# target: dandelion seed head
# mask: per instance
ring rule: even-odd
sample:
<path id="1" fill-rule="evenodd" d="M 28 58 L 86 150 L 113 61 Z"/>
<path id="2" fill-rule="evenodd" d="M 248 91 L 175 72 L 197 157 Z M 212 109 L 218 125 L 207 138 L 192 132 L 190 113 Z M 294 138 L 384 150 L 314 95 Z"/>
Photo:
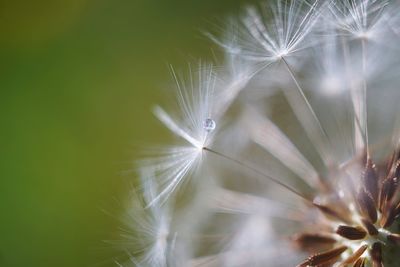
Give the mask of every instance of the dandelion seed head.
<path id="1" fill-rule="evenodd" d="M 139 244 L 132 251 L 131 263 L 147 266 L 274 266 L 381 266 L 392 267 L 398 264 L 394 259 L 400 252 L 400 181 L 400 160 L 398 106 L 398 52 L 394 44 L 399 41 L 400 16 L 394 14 L 400 3 L 374 0 L 347 0 L 333 1 L 305 0 L 293 1 L 285 0 L 271 2 L 247 8 L 240 19 L 230 19 L 223 36 L 206 34 L 223 49 L 223 55 L 217 54 L 214 66 L 200 63 L 196 69 L 189 65 L 186 75 L 172 69 L 177 103 L 172 109 L 154 108 L 154 114 L 175 136 L 179 144 L 158 149 L 155 154 L 139 162 L 145 199 L 145 209 L 135 209 L 138 218 L 129 218 L 144 242 L 135 236 L 132 240 Z"/>

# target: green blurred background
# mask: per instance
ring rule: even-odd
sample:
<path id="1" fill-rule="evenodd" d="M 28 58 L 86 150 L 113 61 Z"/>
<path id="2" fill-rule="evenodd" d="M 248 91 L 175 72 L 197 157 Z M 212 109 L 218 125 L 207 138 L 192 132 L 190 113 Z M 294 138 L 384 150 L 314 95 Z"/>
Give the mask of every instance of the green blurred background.
<path id="1" fill-rule="evenodd" d="M 157 143 L 164 138 L 159 125 L 150 112 L 150 107 L 163 97 L 162 90 L 164 84 L 170 81 L 167 63 L 171 63 L 178 68 L 184 68 L 187 60 L 192 61 L 196 58 L 210 58 L 211 43 L 202 35 L 200 30 L 209 28 L 211 23 L 229 14 L 235 14 L 246 1 L 235 0 L 107 0 L 40 0 L 36 1 L 0 0 L 0 123 L 1 178 L 0 185 L 0 267 L 39 267 L 112 266 L 113 247 L 102 240 L 111 239 L 118 230 L 118 219 L 105 213 L 118 214 L 118 205 L 114 205 L 114 199 L 121 200 L 128 190 L 129 179 L 134 179 L 134 175 L 124 175 L 124 171 L 129 170 L 138 152 L 135 147 L 145 144 Z"/>

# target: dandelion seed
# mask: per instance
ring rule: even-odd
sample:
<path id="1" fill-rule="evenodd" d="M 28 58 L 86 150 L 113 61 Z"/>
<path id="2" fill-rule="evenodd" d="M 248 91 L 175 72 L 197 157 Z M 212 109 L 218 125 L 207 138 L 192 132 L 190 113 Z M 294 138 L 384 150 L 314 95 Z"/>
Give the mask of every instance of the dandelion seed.
<path id="1" fill-rule="evenodd" d="M 171 68 L 172 75 L 174 78 L 176 85 L 176 91 L 178 98 L 178 106 L 181 112 L 174 117 L 170 115 L 161 108 L 157 106 L 154 110 L 155 115 L 175 134 L 186 140 L 188 142 L 195 147 L 201 149 L 208 142 L 209 132 L 204 127 L 204 122 L 209 119 L 213 112 L 215 98 L 214 91 L 216 78 L 212 70 L 212 66 L 204 66 L 200 63 L 198 69 L 193 75 L 190 65 L 189 68 L 189 79 L 185 81 L 182 77 L 178 77 L 174 70 Z"/>
<path id="2" fill-rule="evenodd" d="M 262 11 L 258 12 L 255 8 L 247 8 L 247 16 L 242 20 L 248 31 L 248 37 L 244 40 L 241 51 L 243 55 L 253 60 L 276 60 L 302 50 L 315 44 L 317 40 L 312 38 L 306 39 L 311 32 L 320 15 L 324 5 L 319 0 L 307 1 L 276 1 L 268 5 L 264 5 Z M 271 22 L 267 20 L 271 18 Z"/>
<path id="3" fill-rule="evenodd" d="M 353 38 L 381 41 L 377 38 L 381 35 L 381 33 L 386 31 L 387 23 L 384 19 L 383 13 L 390 2 L 386 0 L 350 0 L 348 1 L 332 1 L 330 7 L 331 15 L 335 18 L 331 21 L 342 34 L 349 35 Z"/>

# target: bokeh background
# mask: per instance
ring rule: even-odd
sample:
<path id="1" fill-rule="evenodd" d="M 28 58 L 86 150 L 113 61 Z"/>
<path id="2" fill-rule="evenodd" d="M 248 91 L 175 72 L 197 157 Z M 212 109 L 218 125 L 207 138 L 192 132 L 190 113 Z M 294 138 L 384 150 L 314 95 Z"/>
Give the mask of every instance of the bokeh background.
<path id="1" fill-rule="evenodd" d="M 198 58 L 210 58 L 212 43 L 200 32 L 230 14 L 237 14 L 239 7 L 249 2 L 242 0 L 48 0 L 27 1 L 17 0 L 0 0 L 0 167 L 0 267 L 48 267 L 112 266 L 113 246 L 103 240 L 112 239 L 118 231 L 118 203 L 128 191 L 131 163 L 139 153 L 137 147 L 162 141 L 165 133 L 150 111 L 151 107 L 164 97 L 163 86 L 170 81 L 167 64 L 171 63 L 177 68 L 185 68 L 186 62 Z"/>

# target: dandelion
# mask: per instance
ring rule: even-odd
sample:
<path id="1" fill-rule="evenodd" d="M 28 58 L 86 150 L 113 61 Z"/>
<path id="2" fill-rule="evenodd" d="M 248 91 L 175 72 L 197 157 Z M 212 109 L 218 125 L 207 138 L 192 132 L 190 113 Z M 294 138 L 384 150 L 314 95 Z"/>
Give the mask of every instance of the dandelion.
<path id="1" fill-rule="evenodd" d="M 400 8 L 398 2 L 367 0 L 313 1 L 304 0 L 290 1 L 283 0 L 257 8 L 247 7 L 244 17 L 235 22 L 231 18 L 224 36 L 208 35 L 225 53 L 213 66 L 201 64 L 195 69 L 190 66 L 187 78 L 171 71 L 176 85 L 177 105 L 169 113 L 159 106 L 154 109 L 155 116 L 179 139 L 179 145 L 156 150 L 156 156 L 139 161 L 145 202 L 140 209 L 135 208 L 127 220 L 131 230 L 125 237 L 129 241 L 124 248 L 128 253 L 130 264 L 140 266 L 344 266 L 398 266 L 400 248 L 400 141 L 398 75 L 400 59 L 395 43 L 400 41 L 397 31 L 400 27 L 398 16 L 390 15 Z M 132 204 L 137 206 L 138 200 L 132 200 Z"/>

